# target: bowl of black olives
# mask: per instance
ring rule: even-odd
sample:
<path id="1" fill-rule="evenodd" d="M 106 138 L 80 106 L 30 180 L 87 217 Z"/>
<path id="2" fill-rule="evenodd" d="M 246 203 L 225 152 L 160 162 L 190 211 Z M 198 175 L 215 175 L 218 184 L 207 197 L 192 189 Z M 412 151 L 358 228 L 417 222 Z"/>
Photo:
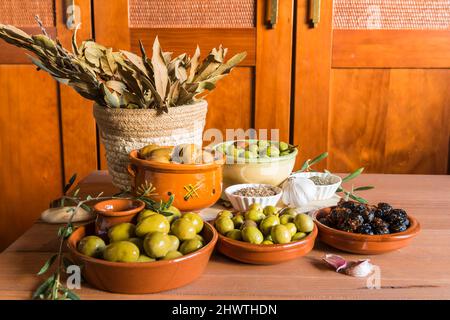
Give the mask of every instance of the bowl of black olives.
<path id="1" fill-rule="evenodd" d="M 232 212 L 225 210 L 220 212 L 213 224 L 218 232 L 219 236 L 216 248 L 219 252 L 228 257 L 241 262 L 252 264 L 276 264 L 297 258 L 305 255 L 312 250 L 318 230 L 311 217 L 303 213 L 297 213 L 293 208 L 287 208 L 281 209 L 270 205 L 263 208 L 255 202 L 246 212 Z"/>
<path id="2" fill-rule="evenodd" d="M 389 203 L 379 203 L 376 205 L 370 205 L 352 201 L 346 201 L 341 199 L 337 206 L 329 207 L 315 211 L 312 215 L 319 229 L 319 237 L 320 241 L 338 249 L 352 253 L 363 254 L 379 254 L 399 249 L 407 246 L 420 231 L 420 224 L 415 218 L 402 209 L 393 208 Z"/>

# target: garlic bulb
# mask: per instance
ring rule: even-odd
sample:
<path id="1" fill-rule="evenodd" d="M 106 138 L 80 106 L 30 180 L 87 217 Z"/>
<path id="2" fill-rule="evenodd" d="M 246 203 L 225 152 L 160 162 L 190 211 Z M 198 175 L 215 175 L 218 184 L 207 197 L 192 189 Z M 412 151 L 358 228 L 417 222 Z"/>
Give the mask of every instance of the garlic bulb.
<path id="1" fill-rule="evenodd" d="M 354 277 L 366 277 L 374 272 L 374 265 L 370 263 L 370 260 L 368 259 L 353 261 L 348 261 L 342 257 L 338 255 L 332 254 L 326 254 L 323 260 L 329 265 L 334 268 L 336 272 L 341 272 Z"/>
<path id="2" fill-rule="evenodd" d="M 283 183 L 283 191 L 282 200 L 284 204 L 290 207 L 300 207 L 307 204 L 311 201 L 315 199 L 316 192 L 317 188 L 313 181 L 307 178 L 295 176 L 291 176 Z"/>

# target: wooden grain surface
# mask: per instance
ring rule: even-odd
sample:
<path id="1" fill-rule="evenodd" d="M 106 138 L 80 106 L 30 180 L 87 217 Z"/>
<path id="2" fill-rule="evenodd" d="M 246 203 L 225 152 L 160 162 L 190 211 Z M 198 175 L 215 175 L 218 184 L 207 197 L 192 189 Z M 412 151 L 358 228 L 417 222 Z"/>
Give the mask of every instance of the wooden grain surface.
<path id="1" fill-rule="evenodd" d="M 367 68 L 450 68 L 450 30 L 333 30 L 333 51 L 332 64 L 333 68 L 348 67 L 354 68 L 358 67 Z"/>
<path id="2" fill-rule="evenodd" d="M 365 256 L 343 253 L 317 242 L 312 252 L 306 256 L 283 264 L 272 266 L 256 266 L 238 263 L 215 252 L 203 275 L 196 281 L 184 287 L 156 294 L 140 295 L 129 295 L 113 294 L 99 291 L 84 283 L 77 293 L 84 299 L 378 299 L 450 299 L 450 252 L 448 248 L 450 241 L 450 176 L 366 174 L 358 178 L 358 183 L 375 185 L 376 189 L 363 193 L 371 202 L 386 201 L 397 207 L 401 207 L 419 219 L 423 230 L 410 246 L 394 252 L 375 256 Z M 0 299 L 29 299 L 32 291 L 42 279 L 35 275 L 42 264 L 56 249 L 56 231 L 58 226 L 38 222 L 0 256 Z M 380 267 L 381 280 L 379 289 L 367 289 L 366 279 L 354 278 L 337 273 L 327 268 L 321 261 L 321 257 L 326 253 L 336 253 L 351 259 L 370 258 L 373 263 Z M 86 192 L 101 191 L 114 192 L 109 183 L 109 177 L 104 173 L 96 173 L 83 182 L 82 189 Z"/>
<path id="3" fill-rule="evenodd" d="M 0 249 L 2 250 L 30 227 L 38 216 L 39 212 L 48 206 L 49 201 L 60 194 L 62 187 L 61 149 L 58 119 L 59 115 L 57 97 L 56 99 L 57 86 L 54 80 L 44 72 L 36 72 L 34 66 L 28 65 L 0 65 L 0 103 L 1 107 L 0 118 Z M 30 210 L 31 202 L 35 206 L 34 210 Z"/>

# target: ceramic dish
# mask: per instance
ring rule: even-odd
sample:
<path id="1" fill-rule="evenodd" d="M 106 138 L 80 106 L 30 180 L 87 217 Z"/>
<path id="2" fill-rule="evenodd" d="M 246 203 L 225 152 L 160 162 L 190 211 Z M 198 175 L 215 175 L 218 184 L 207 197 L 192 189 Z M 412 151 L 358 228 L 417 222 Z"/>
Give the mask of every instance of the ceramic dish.
<path id="1" fill-rule="evenodd" d="M 83 266 L 82 271 L 84 279 L 93 286 L 101 290 L 118 293 L 136 294 L 153 293 L 181 287 L 197 279 L 204 271 L 211 255 L 218 238 L 217 232 L 209 223 L 205 222 L 204 227 L 201 233 L 207 243 L 199 250 L 176 259 L 151 262 L 139 262 L 131 263 L 111 262 L 99 259 L 89 257 L 80 253 L 77 249 L 77 244 L 84 236 L 94 234 L 94 224 L 90 224 L 80 227 L 74 231 L 68 240 L 68 248 L 72 258 L 75 263 Z"/>
<path id="2" fill-rule="evenodd" d="M 326 215 L 328 215 L 333 207 L 331 207 L 315 211 L 312 215 L 319 230 L 319 240 L 324 243 L 341 250 L 353 253 L 362 254 L 379 254 L 399 249 L 409 245 L 412 240 L 420 231 L 420 224 L 415 218 L 408 214 L 410 225 L 407 230 L 403 232 L 380 235 L 369 235 L 347 232 L 335 229 L 327 226 L 319 222 L 318 219 Z"/>
<path id="3" fill-rule="evenodd" d="M 314 200 L 324 200 L 332 198 L 335 194 L 340 185 L 341 185 L 342 181 L 341 177 L 332 174 L 316 172 L 301 172 L 297 173 L 293 173 L 292 176 L 296 176 L 300 177 L 309 178 L 313 176 L 325 177 L 326 176 L 331 176 L 334 183 L 329 185 L 316 185 L 316 195 Z"/>
<path id="4" fill-rule="evenodd" d="M 219 199 L 222 192 L 222 164 L 218 162 L 203 164 L 189 164 L 165 163 L 149 160 L 145 160 L 138 158 L 138 150 L 133 150 L 130 154 L 130 164 L 128 168 L 129 173 L 132 177 L 132 182 L 133 192 L 139 196 L 150 182 L 155 188 L 154 194 L 150 197 L 156 201 L 167 201 L 171 195 L 175 195 L 173 205 L 182 211 L 196 211 L 211 206 Z"/>
<path id="5" fill-rule="evenodd" d="M 317 226 L 314 226 L 314 229 L 307 236 L 300 240 L 284 244 L 263 245 L 253 244 L 228 238 L 220 234 L 218 234 L 217 250 L 221 253 L 228 257 L 241 262 L 252 264 L 260 264 L 265 265 L 276 264 L 291 260 L 308 254 L 312 250 L 318 231 Z"/>
<path id="6" fill-rule="evenodd" d="M 132 222 L 137 214 L 145 208 L 145 204 L 143 201 L 135 199 L 111 199 L 96 203 L 94 206 L 94 213 L 96 214 L 95 227 L 95 234 L 107 240 L 107 235 L 108 229 L 117 224 L 123 223 Z"/>
<path id="7" fill-rule="evenodd" d="M 225 191 L 225 194 L 235 210 L 240 211 L 247 211 L 252 204 L 256 203 L 260 204 L 262 208 L 269 205 L 276 206 L 280 199 L 282 195 L 282 190 L 278 187 L 274 187 L 270 185 L 265 185 L 271 187 L 277 190 L 277 194 L 273 196 L 261 197 L 250 197 L 242 196 L 234 194 L 238 190 L 248 187 L 252 187 L 265 186 L 260 184 L 239 184 L 228 187 Z"/>
<path id="8" fill-rule="evenodd" d="M 248 159 L 244 162 L 236 162 L 233 157 L 227 156 L 223 168 L 223 177 L 224 189 L 232 185 L 239 184 L 254 183 L 263 184 L 278 185 L 286 179 L 291 173 L 294 167 L 296 157 L 298 153 L 298 149 L 296 149 L 288 155 L 277 157 L 270 157 L 264 158 Z M 236 141 L 227 141 L 213 147 L 218 150 L 223 144 L 230 145 Z M 235 140 L 238 141 L 247 141 L 251 143 L 259 140 Z"/>

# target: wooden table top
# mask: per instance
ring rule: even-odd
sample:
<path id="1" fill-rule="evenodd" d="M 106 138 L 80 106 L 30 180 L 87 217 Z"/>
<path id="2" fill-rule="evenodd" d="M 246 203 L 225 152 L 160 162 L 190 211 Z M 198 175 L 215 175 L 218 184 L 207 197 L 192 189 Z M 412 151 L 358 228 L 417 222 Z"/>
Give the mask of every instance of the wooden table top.
<path id="1" fill-rule="evenodd" d="M 375 185 L 376 189 L 361 194 L 372 203 L 388 202 L 397 207 L 404 208 L 421 222 L 422 231 L 410 246 L 397 251 L 381 255 L 367 256 L 354 255 L 340 252 L 317 241 L 314 249 L 307 256 L 282 264 L 270 266 L 258 266 L 242 264 L 229 259 L 215 252 L 203 275 L 196 281 L 184 287 L 156 294 L 140 295 L 113 294 L 97 290 L 84 283 L 81 289 L 76 291 L 82 299 L 443 299 L 450 299 L 450 176 L 365 174 L 357 179 L 358 185 L 369 184 Z M 57 249 L 56 233 L 59 226 L 46 224 L 39 221 L 0 255 L 0 299 L 29 299 L 35 288 L 44 279 L 35 275 L 39 268 Z M 325 253 L 335 253 L 350 259 L 370 258 L 373 263 L 381 268 L 381 280 L 379 289 L 367 289 L 366 279 L 355 278 L 336 273 L 324 265 L 321 260 Z M 100 191 L 114 192 L 108 175 L 103 172 L 94 172 L 80 184 L 85 193 L 93 193 Z"/>

